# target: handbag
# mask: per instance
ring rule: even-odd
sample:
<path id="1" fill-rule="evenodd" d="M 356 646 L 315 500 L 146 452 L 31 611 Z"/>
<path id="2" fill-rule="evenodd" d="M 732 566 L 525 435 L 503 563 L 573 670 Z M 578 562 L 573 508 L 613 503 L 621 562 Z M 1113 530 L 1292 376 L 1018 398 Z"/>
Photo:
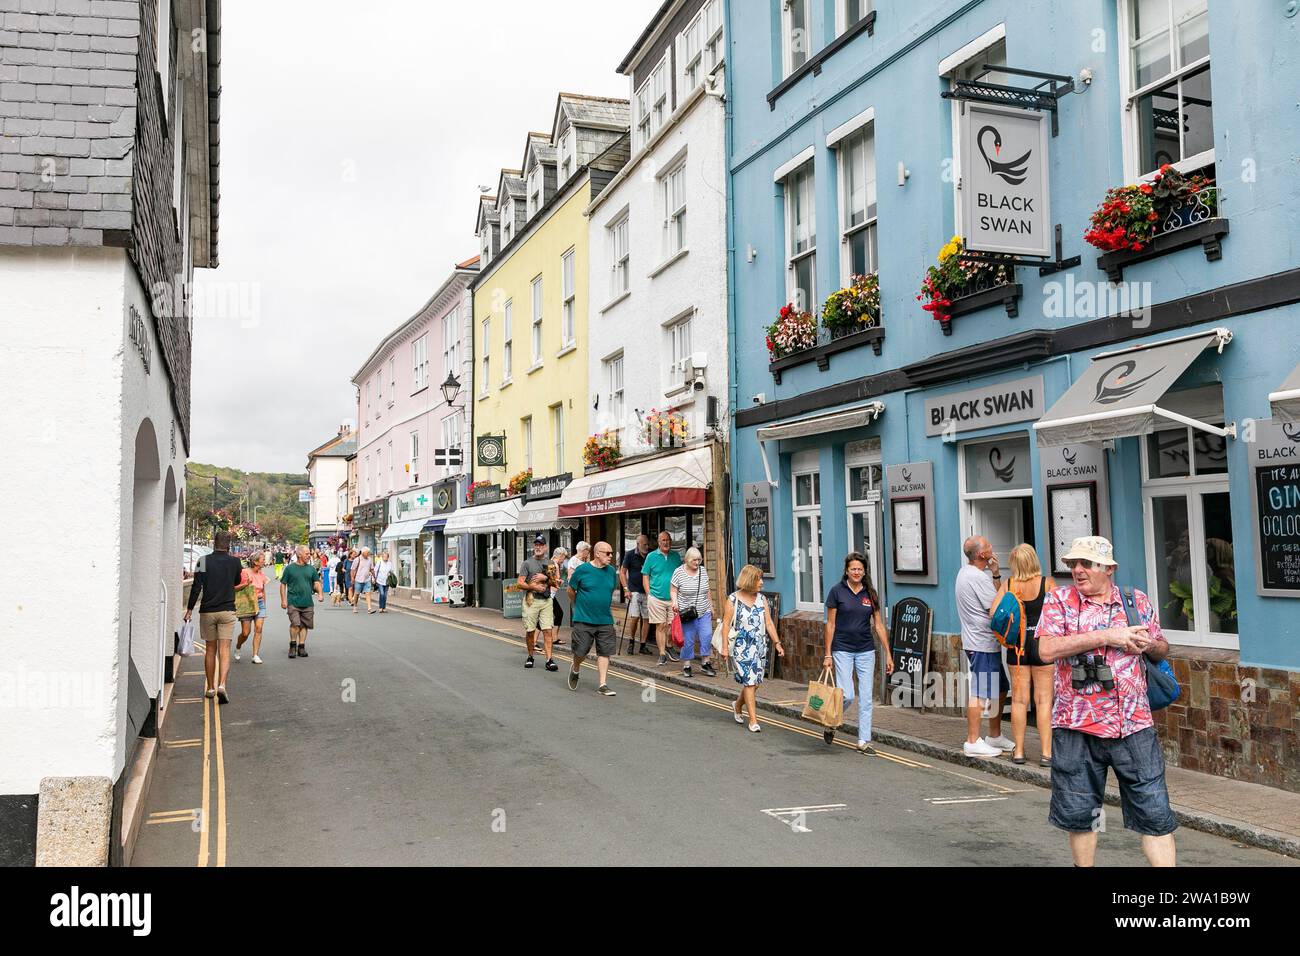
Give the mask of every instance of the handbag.
<path id="1" fill-rule="evenodd" d="M 830 668 L 824 668 L 817 680 L 810 682 L 806 703 L 801 715 L 829 729 L 838 728 L 843 722 L 843 690 L 835 684 L 834 671 Z"/>
<path id="2" fill-rule="evenodd" d="M 235 591 L 235 613 L 238 618 L 255 618 L 259 612 L 255 586 L 250 583 L 239 587 Z"/>
<path id="3" fill-rule="evenodd" d="M 713 632 L 711 640 L 712 653 L 721 654 L 723 647 L 722 623 L 720 620 L 716 625 Z"/>
<path id="4" fill-rule="evenodd" d="M 703 583 L 702 576 L 705 573 L 702 567 L 697 572 L 697 588 L 692 603 L 680 610 L 679 615 L 683 623 L 690 623 L 698 619 L 699 615 L 698 609 L 695 605 L 699 598 Z"/>
<path id="5" fill-rule="evenodd" d="M 177 651 L 180 655 L 185 656 L 193 654 L 195 650 L 194 644 L 195 624 L 191 621 L 182 621 L 177 637 L 178 646 Z"/>
<path id="6" fill-rule="evenodd" d="M 680 614 L 674 614 L 672 618 L 670 630 L 672 641 L 676 647 L 681 648 L 685 642 L 681 616 Z"/>
<path id="7" fill-rule="evenodd" d="M 385 586 L 389 588 L 393 588 L 397 586 L 398 582 L 395 572 L 390 571 L 385 582 Z"/>

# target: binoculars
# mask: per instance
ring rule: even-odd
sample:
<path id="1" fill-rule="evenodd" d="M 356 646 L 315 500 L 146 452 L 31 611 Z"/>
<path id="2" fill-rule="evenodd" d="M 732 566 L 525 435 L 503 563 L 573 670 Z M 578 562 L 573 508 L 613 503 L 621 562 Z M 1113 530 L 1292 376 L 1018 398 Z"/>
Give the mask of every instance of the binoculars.
<path id="1" fill-rule="evenodd" d="M 1103 690 L 1110 691 L 1114 689 L 1115 683 L 1111 668 L 1105 662 L 1105 657 L 1088 656 L 1076 658 L 1072 665 L 1071 683 L 1073 688 L 1078 691 L 1082 691 L 1091 684 L 1098 684 Z"/>

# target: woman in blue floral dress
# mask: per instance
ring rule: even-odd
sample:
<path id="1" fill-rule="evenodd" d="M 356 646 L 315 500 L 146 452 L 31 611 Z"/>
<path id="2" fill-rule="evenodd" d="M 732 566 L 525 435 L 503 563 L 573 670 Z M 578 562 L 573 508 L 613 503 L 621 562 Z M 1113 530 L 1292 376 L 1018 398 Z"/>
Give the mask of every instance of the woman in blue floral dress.
<path id="1" fill-rule="evenodd" d="M 733 710 L 736 722 L 744 724 L 743 710 L 748 710 L 748 730 L 758 733 L 761 729 L 756 717 L 756 687 L 762 682 L 767 654 L 767 642 L 770 636 L 779 657 L 785 655 L 765 599 L 761 593 L 762 571 L 753 565 L 745 565 L 738 574 L 736 591 L 728 597 L 722 624 L 724 636 L 721 654 L 725 660 L 729 659 L 733 675 L 742 688 Z"/>

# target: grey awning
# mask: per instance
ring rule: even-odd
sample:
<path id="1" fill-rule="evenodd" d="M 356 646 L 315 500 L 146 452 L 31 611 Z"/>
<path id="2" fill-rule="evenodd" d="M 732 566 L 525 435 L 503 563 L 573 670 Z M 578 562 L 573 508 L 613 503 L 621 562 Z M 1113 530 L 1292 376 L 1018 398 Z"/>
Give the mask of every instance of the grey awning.
<path id="1" fill-rule="evenodd" d="M 767 482 L 774 487 L 779 483 L 773 479 L 766 448 L 766 442 L 809 436 L 863 427 L 870 424 L 884 413 L 885 405 L 880 401 L 874 401 L 865 405 L 840 411 L 760 427 L 755 434 L 760 446 Z"/>
<path id="2" fill-rule="evenodd" d="M 1210 331 L 1096 355 L 1079 378 L 1033 427 L 1040 446 L 1099 441 L 1149 433 L 1158 419 L 1173 421 L 1221 436 L 1235 435 L 1235 424 L 1220 429 L 1159 406 L 1168 390 L 1206 348 L 1214 346 L 1220 351 L 1232 340 L 1232 332 L 1222 327 Z"/>
<path id="3" fill-rule="evenodd" d="M 554 498 L 526 503 L 520 510 L 517 523 L 517 530 L 523 532 L 538 532 L 564 528 L 575 529 L 580 527 L 581 522 L 575 518 L 560 518 L 558 514 L 560 498 Z"/>
<path id="4" fill-rule="evenodd" d="M 1293 422 L 1300 422 L 1300 366 L 1297 366 L 1283 383 L 1278 391 L 1270 394 L 1269 399 L 1274 418 L 1282 421 Z"/>

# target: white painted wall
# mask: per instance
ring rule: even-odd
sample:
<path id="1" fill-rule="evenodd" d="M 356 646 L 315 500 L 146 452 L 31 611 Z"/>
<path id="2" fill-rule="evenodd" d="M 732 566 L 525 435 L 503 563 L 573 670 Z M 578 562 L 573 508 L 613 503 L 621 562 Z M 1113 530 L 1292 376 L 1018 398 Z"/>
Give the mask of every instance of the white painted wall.
<path id="1" fill-rule="evenodd" d="M 7 338 L 0 355 L 0 378 L 9 386 L 12 404 L 5 422 L 6 468 L 0 470 L 0 500 L 6 502 L 6 532 L 11 540 L 46 550 L 54 575 L 10 575 L 0 607 L 0 793 L 36 793 L 41 777 L 55 775 L 119 775 L 126 760 L 126 703 L 133 569 L 150 577 L 149 586 L 134 590 L 153 599 L 137 607 L 136 664 L 150 692 L 157 693 L 162 623 L 157 601 L 159 574 L 176 583 L 165 619 L 169 635 L 179 617 L 180 550 L 178 525 L 165 519 L 162 508 L 167 469 L 172 466 L 178 504 L 183 493 L 185 449 L 178 433 L 176 455 L 172 458 L 170 386 L 139 285 L 123 251 L 115 249 L 27 249 L 0 246 L 0 325 Z M 161 476 L 141 518 L 146 540 L 131 540 L 136 435 L 144 419 L 152 421 Z M 135 302 L 149 329 L 152 369 L 148 375 L 127 334 L 127 301 Z"/>
<path id="2" fill-rule="evenodd" d="M 718 397 L 720 417 L 726 415 L 727 375 L 726 237 L 724 107 L 718 99 L 699 94 L 699 98 L 682 103 L 680 120 L 626 169 L 621 180 L 605 190 L 589 212 L 590 283 L 588 433 L 620 426 L 624 458 L 649 448 L 638 444 L 636 412 L 682 404 L 693 438 L 705 433 L 707 395 Z M 692 351 L 707 353 L 706 388 L 687 397 L 666 397 L 671 342 L 663 325 L 692 307 L 696 310 L 692 328 Z M 663 263 L 663 213 L 658 176 L 686 152 L 686 255 L 652 278 L 650 274 Z M 608 228 L 626 209 L 629 214 L 631 275 L 629 296 L 611 305 L 610 274 L 613 255 Z M 625 417 L 621 423 L 610 420 L 604 360 L 621 348 L 624 352 Z M 592 399 L 600 393 L 599 409 L 592 408 Z"/>
<path id="3" fill-rule="evenodd" d="M 348 469 L 346 457 L 321 457 L 312 459 L 308 469 L 309 481 L 316 494 L 309 508 L 309 533 L 321 530 L 336 530 L 339 521 L 337 489 L 348 479 Z"/>

